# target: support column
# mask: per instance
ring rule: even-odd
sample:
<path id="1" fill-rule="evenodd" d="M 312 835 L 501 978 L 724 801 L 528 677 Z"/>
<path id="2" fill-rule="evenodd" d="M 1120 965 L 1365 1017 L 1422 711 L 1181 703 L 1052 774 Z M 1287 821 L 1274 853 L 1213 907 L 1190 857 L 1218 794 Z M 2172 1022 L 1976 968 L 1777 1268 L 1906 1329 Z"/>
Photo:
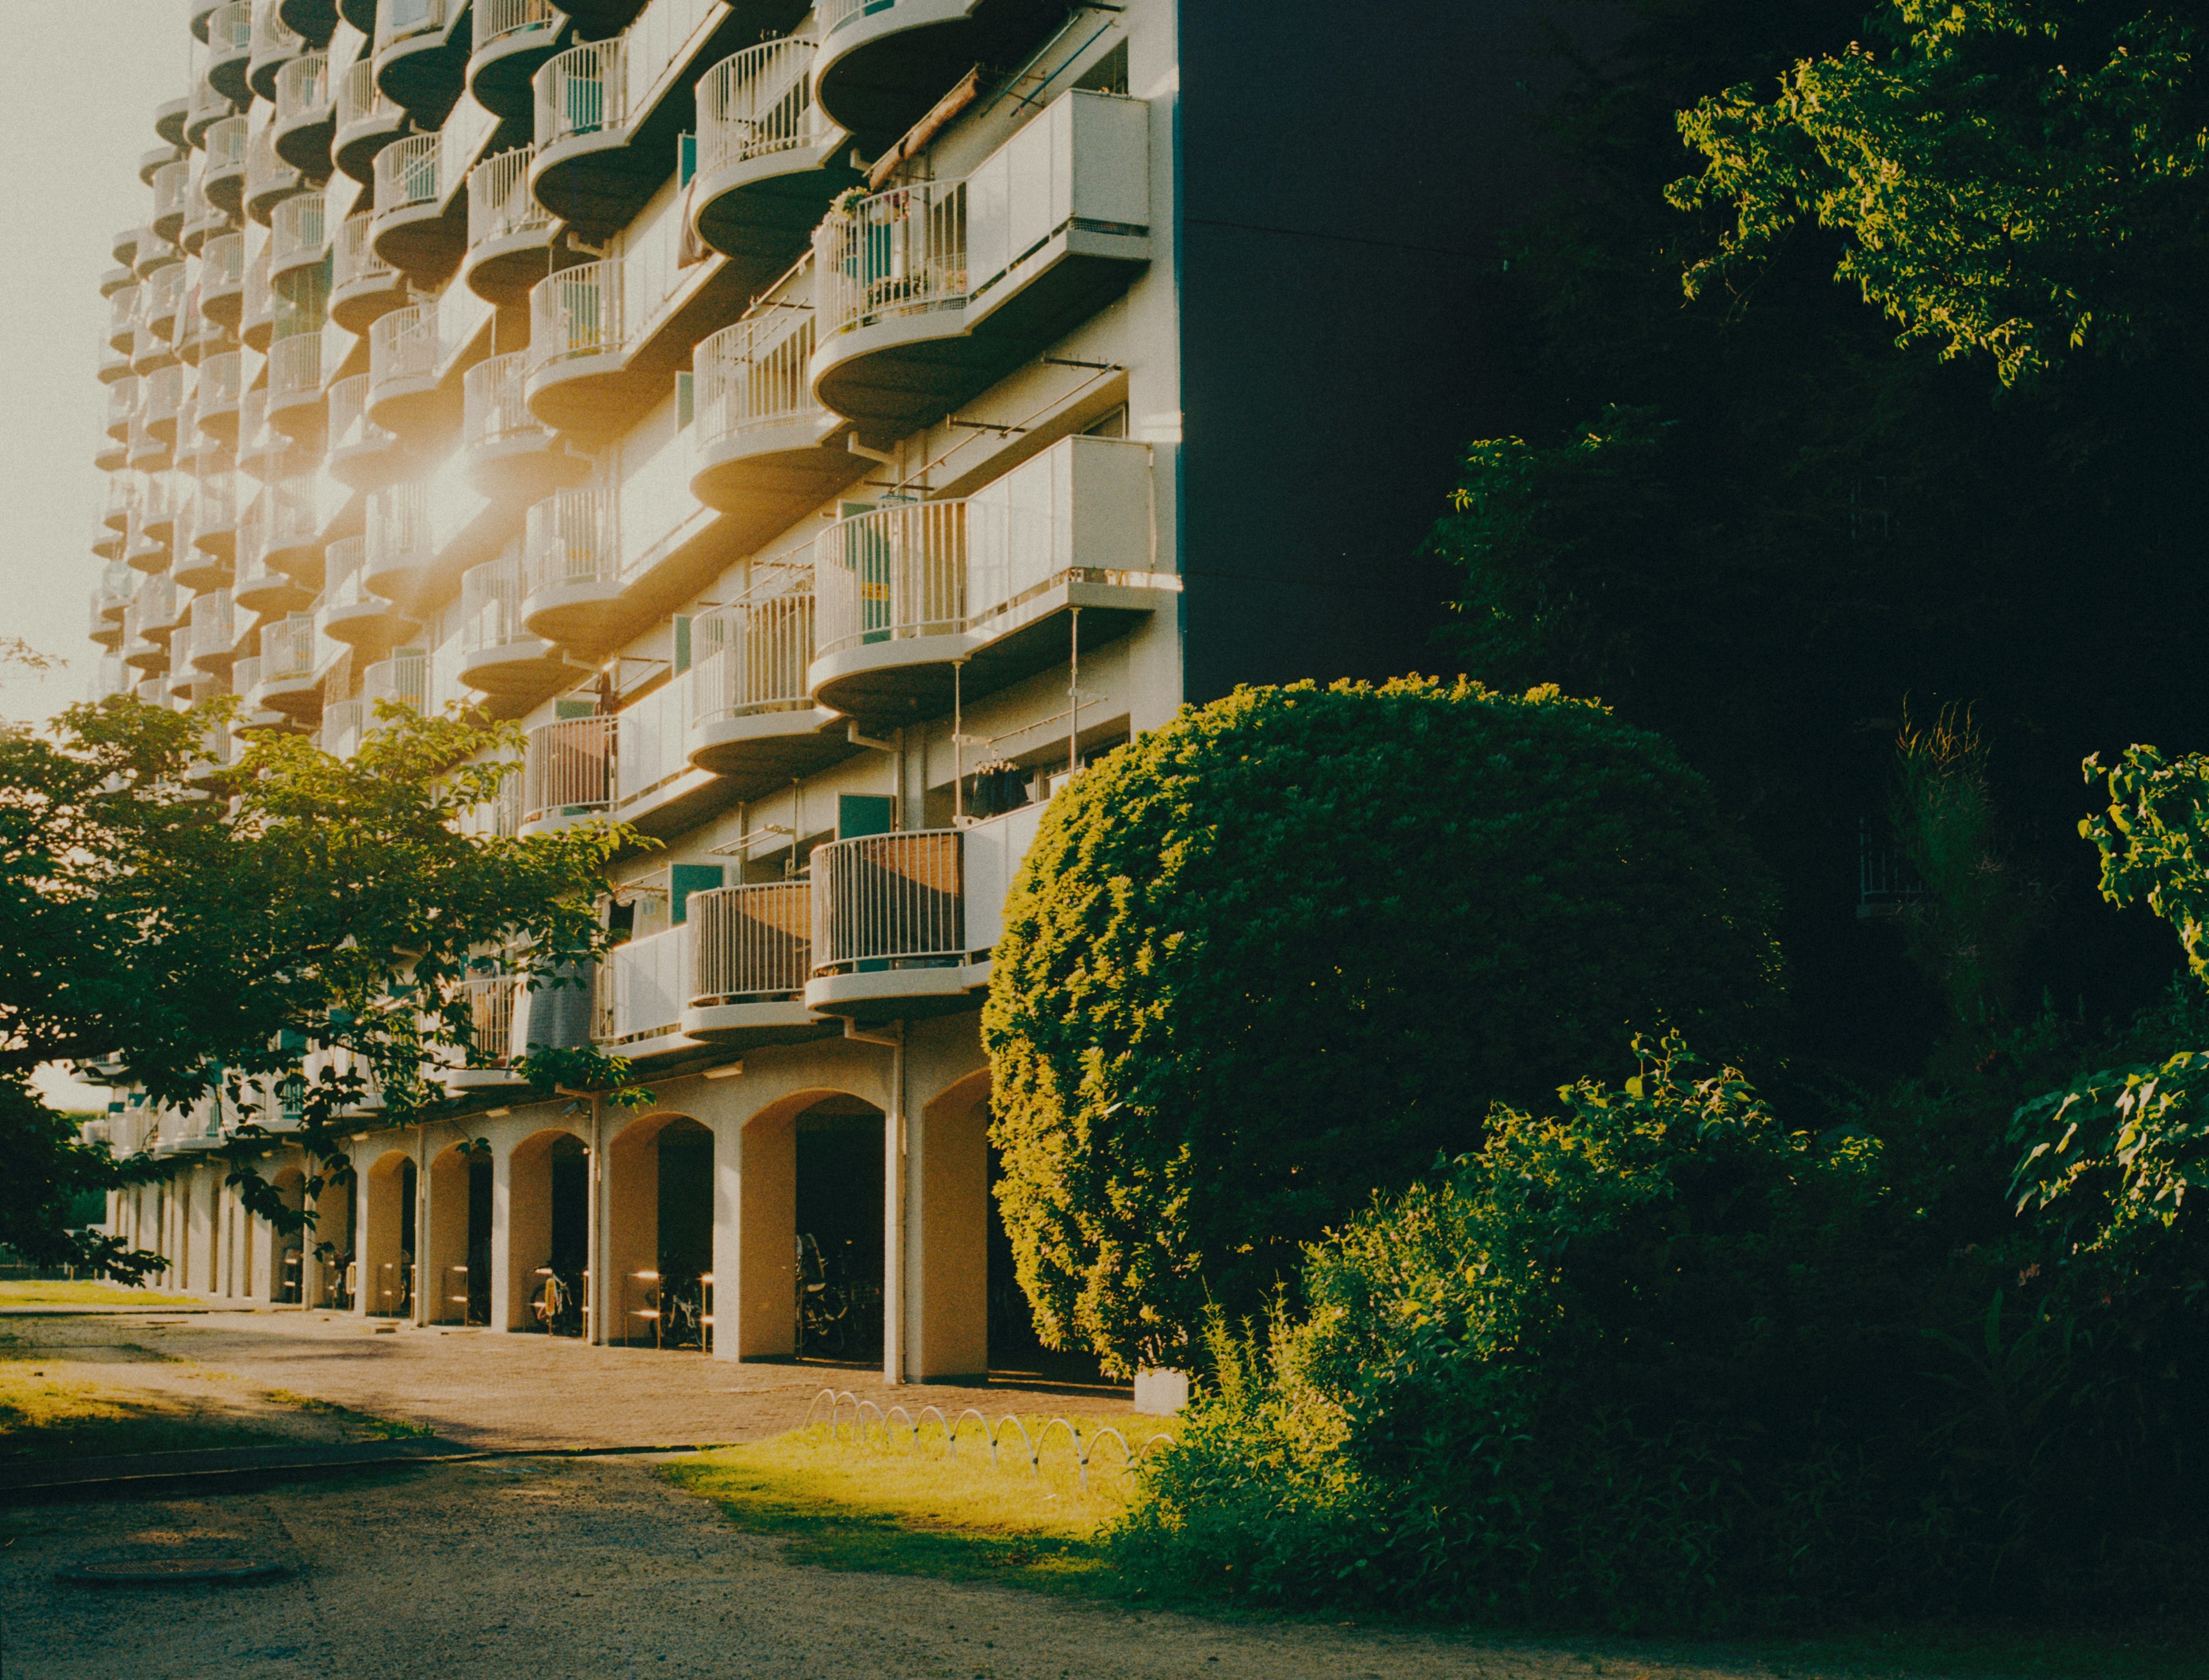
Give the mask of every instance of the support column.
<path id="1" fill-rule="evenodd" d="M 965 1102 L 944 1110 L 925 1108 L 908 1118 L 906 1242 L 906 1375 L 913 1381 L 986 1377 L 988 1367 L 988 1216 L 986 1109 Z"/>
<path id="2" fill-rule="evenodd" d="M 426 1326 L 435 1291 L 434 1281 L 428 1276 L 432 1268 L 430 1239 L 431 1209 L 431 1177 L 426 1148 L 426 1126 L 417 1126 L 414 1243 L 412 1269 L 411 1323 L 418 1328 Z"/>
<path id="3" fill-rule="evenodd" d="M 605 1346 L 609 1340 L 609 1302 L 612 1296 L 610 1275 L 611 1265 L 607 1233 L 608 1208 L 605 1135 L 602 1096 L 593 1095 L 591 1100 L 589 1197 L 588 1265 L 586 1295 L 589 1308 L 588 1339 L 593 1345 Z"/>
<path id="4" fill-rule="evenodd" d="M 491 1328 L 502 1332 L 521 1329 L 529 1322 L 525 1290 L 516 1288 L 514 1257 L 515 1206 L 513 1149 L 494 1149 L 491 1160 Z M 549 1219 L 549 1207 L 539 1213 L 541 1218 Z M 539 1176 L 549 1181 L 549 1171 Z"/>

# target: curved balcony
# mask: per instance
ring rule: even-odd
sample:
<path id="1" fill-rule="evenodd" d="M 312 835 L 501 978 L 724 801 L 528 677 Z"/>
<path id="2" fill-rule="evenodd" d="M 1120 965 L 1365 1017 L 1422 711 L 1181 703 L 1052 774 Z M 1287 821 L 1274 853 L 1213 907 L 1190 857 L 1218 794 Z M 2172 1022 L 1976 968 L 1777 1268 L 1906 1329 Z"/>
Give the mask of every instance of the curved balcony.
<path id="1" fill-rule="evenodd" d="M 446 205 L 445 140 L 442 131 L 406 136 L 385 147 L 375 159 L 375 208 L 371 238 L 378 260 L 428 283 L 439 282 L 452 268 L 464 247 L 465 231 L 452 225 Z"/>
<path id="2" fill-rule="evenodd" d="M 111 529 L 103 522 L 95 526 L 93 541 L 89 545 L 92 553 L 102 560 L 112 563 L 121 563 L 128 541 L 128 526 L 120 531 Z"/>
<path id="3" fill-rule="evenodd" d="M 117 533 L 124 532 L 137 515 L 143 495 L 143 487 L 134 478 L 122 474 L 109 479 L 106 486 L 100 522 L 106 529 Z"/>
<path id="4" fill-rule="evenodd" d="M 196 417 L 200 429 L 234 449 L 238 442 L 243 375 L 243 356 L 233 351 L 206 357 L 199 370 Z"/>
<path id="5" fill-rule="evenodd" d="M 369 417 L 367 409 L 370 375 L 362 373 L 335 382 L 329 388 L 328 400 L 329 446 L 327 469 L 334 478 L 356 490 L 373 491 L 391 483 L 407 466 L 396 435 Z"/>
<path id="6" fill-rule="evenodd" d="M 449 113 L 465 83 L 467 54 L 464 36 L 455 28 L 468 14 L 467 0 L 382 0 L 376 12 L 373 61 L 377 87 L 425 128 L 437 128 Z"/>
<path id="7" fill-rule="evenodd" d="M 282 72 L 309 50 L 305 39 L 282 21 L 278 0 L 255 0 L 247 81 L 256 98 L 273 102 L 277 99 Z"/>
<path id="8" fill-rule="evenodd" d="M 394 603 L 371 591 L 365 582 L 367 538 L 359 536 L 332 543 L 328 552 L 328 575 L 316 618 L 322 635 L 352 646 L 358 658 L 374 658 L 387 653 L 422 627 L 404 615 Z"/>
<path id="9" fill-rule="evenodd" d="M 374 421 L 403 438 L 430 435 L 451 425 L 453 402 L 438 379 L 441 346 L 437 304 L 412 305 L 382 315 L 370 326 L 368 413 Z"/>
<path id="10" fill-rule="evenodd" d="M 570 489 L 532 506 L 527 518 L 523 557 L 525 591 L 521 611 L 525 626 L 533 635 L 563 646 L 599 651 L 620 639 L 622 627 L 610 612 L 621 596 L 618 500 L 612 491 Z"/>
<path id="11" fill-rule="evenodd" d="M 174 348 L 178 322 L 186 294 L 186 269 L 180 264 L 160 270 L 147 284 L 140 299 L 143 324 L 156 337 Z"/>
<path id="12" fill-rule="evenodd" d="M 208 34 L 205 37 L 208 50 L 201 70 L 204 80 L 233 105 L 244 106 L 252 97 L 248 76 L 253 46 L 253 7 L 249 0 L 230 0 L 210 14 Z"/>
<path id="13" fill-rule="evenodd" d="M 1148 262 L 1147 105 L 1141 101 L 1078 91 L 1055 100 L 964 181 L 920 183 L 872 196 L 825 220 L 815 236 L 816 346 L 810 370 L 815 397 L 828 408 L 895 435 L 948 413 L 1044 350 L 1123 292 Z"/>
<path id="14" fill-rule="evenodd" d="M 351 216 L 340 225 L 332 241 L 332 286 L 328 307 L 329 316 L 347 332 L 365 336 L 375 321 L 405 304 L 410 294 L 405 278 L 375 253 L 371 235 L 374 219 L 370 212 Z"/>
<path id="15" fill-rule="evenodd" d="M 859 135 L 889 139 L 907 132 L 972 66 L 1020 63 L 1066 12 L 1050 0 L 822 0 L 815 15 L 822 45 L 815 73 L 815 98 L 835 122 Z"/>
<path id="16" fill-rule="evenodd" d="M 336 0 L 337 9 L 341 18 L 365 36 L 372 39 L 376 26 L 377 0 Z"/>
<path id="17" fill-rule="evenodd" d="M 141 183 L 149 188 L 154 187 L 159 171 L 170 164 L 181 161 L 189 162 L 181 146 L 166 143 L 149 149 L 141 154 L 139 161 L 138 172 Z"/>
<path id="18" fill-rule="evenodd" d="M 235 477 L 228 473 L 217 473 L 202 479 L 193 488 L 190 512 L 181 522 L 189 527 L 176 544 L 172 573 L 182 585 L 202 591 L 226 588 L 233 582 L 237 528 Z"/>
<path id="19" fill-rule="evenodd" d="M 279 15 L 283 23 L 318 50 L 327 46 L 340 17 L 336 0 L 278 0 Z"/>
<path id="20" fill-rule="evenodd" d="M 543 423 L 563 431 L 590 435 L 616 428 L 629 411 L 631 383 L 623 363 L 626 351 L 624 264 L 620 260 L 604 260 L 563 269 L 539 282 L 530 291 L 532 327 L 527 376 L 527 399 L 531 412 Z"/>
<path id="21" fill-rule="evenodd" d="M 179 413 L 184 402 L 184 389 L 186 370 L 179 364 L 172 364 L 156 370 L 141 382 L 140 416 L 153 443 L 172 447 L 176 441 Z"/>
<path id="22" fill-rule="evenodd" d="M 223 327 L 207 319 L 202 309 L 198 286 L 187 292 L 184 310 L 178 326 L 178 348 L 180 357 L 189 365 L 197 369 L 208 357 L 222 353 L 232 346 L 231 336 Z"/>
<path id="23" fill-rule="evenodd" d="M 969 700 L 1068 659 L 1077 628 L 1084 649 L 1120 636 L 1170 598 L 1173 581 L 1153 577 L 1148 447 L 1096 438 L 1072 437 L 1040 454 L 970 499 L 900 504 L 844 519 L 819 534 L 813 552 L 819 641 L 808 685 L 818 703 L 858 717 L 888 721 L 941 715 L 952 708 L 956 676 Z"/>
<path id="24" fill-rule="evenodd" d="M 835 196 L 865 178 L 848 164 L 851 133 L 823 115 L 811 98 L 810 72 L 818 48 L 810 39 L 792 39 L 752 46 L 715 66 L 698 85 L 697 174 L 690 197 L 693 225 L 703 243 L 734 259 L 781 267 L 802 249 Z"/>
<path id="25" fill-rule="evenodd" d="M 769 306 L 703 341 L 696 351 L 692 492 L 701 502 L 741 519 L 747 529 L 734 540 L 747 549 L 864 475 L 872 463 L 836 441 L 846 423 L 812 400 L 807 374 L 815 343 L 811 313 Z"/>
<path id="26" fill-rule="evenodd" d="M 375 494 L 368 503 L 363 579 L 369 591 L 394 603 L 411 603 L 421 594 L 434 575 L 438 547 L 427 483 L 417 481 L 394 484 Z"/>
<path id="27" fill-rule="evenodd" d="M 123 631 L 120 615 L 127 607 L 127 602 L 119 602 L 104 590 L 94 591 L 91 598 L 87 638 L 107 652 L 117 653 L 122 644 Z M 108 610 L 111 604 L 116 609 L 112 614 Z"/>
<path id="28" fill-rule="evenodd" d="M 103 332 L 98 351 L 97 375 L 101 382 L 111 387 L 118 381 L 133 376 L 127 351 L 117 351 Z"/>
<path id="29" fill-rule="evenodd" d="M 166 267 L 181 264 L 184 259 L 184 252 L 177 246 L 162 239 L 149 227 L 141 229 L 132 267 L 141 279 L 149 279 Z"/>
<path id="30" fill-rule="evenodd" d="M 206 196 L 203 174 L 196 177 L 188 196 L 186 214 L 180 243 L 189 255 L 200 256 L 208 241 L 230 230 L 232 225 L 231 216 Z"/>
<path id="31" fill-rule="evenodd" d="M 754 800 L 852 754 L 842 717 L 816 705 L 807 687 L 807 672 L 815 653 L 815 606 L 811 576 L 803 568 L 773 567 L 765 572 L 742 598 L 693 622 L 693 715 L 687 743 L 689 762 L 696 768 L 733 778 L 737 799 Z"/>
<path id="32" fill-rule="evenodd" d="M 133 349 L 139 317 L 139 303 L 143 284 L 134 279 L 131 284 L 117 289 L 108 296 L 109 316 L 106 341 L 113 350 L 127 354 Z"/>
<path id="33" fill-rule="evenodd" d="M 146 633 L 144 608 L 135 601 L 126 609 L 120 642 L 122 663 L 135 671 L 149 675 L 166 671 L 169 662 L 168 648 L 152 640 Z"/>
<path id="34" fill-rule="evenodd" d="M 546 831 L 610 810 L 615 796 L 617 717 L 593 717 L 540 724 L 528 731 L 524 759 L 521 821 L 523 832 Z"/>
<path id="35" fill-rule="evenodd" d="M 319 287 L 322 271 L 331 255 L 325 198 L 319 194 L 307 192 L 278 204 L 272 217 L 269 244 L 271 287 L 280 296 L 292 299 L 305 286 Z M 293 276 L 313 274 L 314 279 L 294 282 Z"/>
<path id="36" fill-rule="evenodd" d="M 301 171 L 284 160 L 275 151 L 274 129 L 263 129 L 253 135 L 249 143 L 244 186 L 244 204 L 246 215 L 265 226 L 270 225 L 276 207 L 287 199 L 310 189 Z"/>
<path id="37" fill-rule="evenodd" d="M 128 375 L 108 386 L 104 428 L 108 437 L 117 442 L 128 442 L 131 426 L 139 412 L 141 399 L 140 378 L 134 375 Z"/>
<path id="38" fill-rule="evenodd" d="M 152 183 L 154 197 L 152 226 L 160 238 L 174 244 L 181 240 L 191 188 L 191 169 L 189 164 L 181 160 L 165 163 L 154 171 Z"/>
<path id="39" fill-rule="evenodd" d="M 428 655 L 420 649 L 402 649 L 367 666 L 364 675 L 362 694 L 370 717 L 374 719 L 380 706 L 393 705 L 420 716 L 430 711 L 430 663 Z"/>
<path id="40" fill-rule="evenodd" d="M 228 589 L 220 589 L 196 596 L 190 603 L 189 632 L 187 640 L 189 663 L 194 669 L 210 676 L 226 676 L 233 667 L 238 635 L 233 600 Z"/>
<path id="41" fill-rule="evenodd" d="M 630 26 L 648 0 L 569 0 L 558 7 L 579 28 L 597 38 L 615 34 Z"/>
<path id="42" fill-rule="evenodd" d="M 712 0 L 654 0 L 632 26 L 611 39 L 575 45 L 549 58 L 533 77 L 536 158 L 531 171 L 531 189 L 547 209 L 595 240 L 629 224 L 665 178 L 677 136 L 693 126 L 696 66 L 712 63 L 760 33 L 760 21 Z"/>
<path id="43" fill-rule="evenodd" d="M 125 535 L 123 553 L 125 561 L 130 568 L 150 576 L 164 573 L 169 566 L 172 556 L 169 544 L 154 537 L 146 529 L 141 516 L 134 514 Z"/>
<path id="44" fill-rule="evenodd" d="M 388 146 L 408 131 L 406 113 L 376 87 L 372 61 L 364 57 L 338 79 L 335 102 L 335 128 L 331 146 L 331 158 L 337 170 L 363 185 L 374 182 L 374 159 Z"/>
<path id="45" fill-rule="evenodd" d="M 589 460 L 569 453 L 560 438 L 532 415 L 526 401 L 527 351 L 492 357 L 468 369 L 464 377 L 463 451 L 465 470 L 471 485 L 487 498 L 520 503 L 533 501 L 581 482 L 593 471 Z"/>
<path id="46" fill-rule="evenodd" d="M 174 550 L 179 519 L 189 521 L 191 482 L 183 475 L 173 471 L 150 476 L 141 503 L 140 522 L 142 531 L 150 540 Z"/>
<path id="47" fill-rule="evenodd" d="M 273 125 L 275 151 L 282 160 L 312 177 L 326 177 L 332 168 L 331 148 L 336 129 L 335 104 L 328 54 L 317 51 L 298 56 L 284 65 L 276 80 Z"/>
<path id="48" fill-rule="evenodd" d="M 191 96 L 188 93 L 160 101 L 154 108 L 153 129 L 160 140 L 171 148 L 180 150 L 188 147 L 187 128 L 190 116 Z"/>
<path id="49" fill-rule="evenodd" d="M 259 680 L 253 697 L 257 705 L 298 722 L 311 723 L 319 718 L 322 704 L 320 691 L 322 673 L 318 667 L 318 639 L 313 617 L 296 612 L 281 621 L 265 625 L 260 632 Z"/>
<path id="50" fill-rule="evenodd" d="M 277 430 L 317 451 L 327 431 L 327 404 L 322 387 L 325 368 L 324 334 L 315 329 L 274 340 L 270 347 L 267 366 L 268 385 L 265 412 L 268 423 Z"/>
<path id="51" fill-rule="evenodd" d="M 128 450 L 126 445 L 104 440 L 96 448 L 93 459 L 98 471 L 108 473 L 119 473 L 126 469 L 128 462 Z"/>
<path id="52" fill-rule="evenodd" d="M 203 147 L 208 132 L 219 123 L 238 114 L 238 106 L 202 77 L 196 78 L 188 98 L 186 119 L 184 130 L 185 143 L 193 147 Z"/>
<path id="53" fill-rule="evenodd" d="M 141 379 L 162 369 L 177 365 L 178 360 L 172 345 L 153 333 L 145 310 L 141 309 L 139 324 L 134 334 L 131 368 Z"/>
<path id="54" fill-rule="evenodd" d="M 210 128 L 207 139 L 202 189 L 210 203 L 234 219 L 244 219 L 245 185 L 251 135 L 246 117 L 227 117 Z"/>
<path id="55" fill-rule="evenodd" d="M 497 699 L 533 704 L 575 681 L 581 673 L 562 658 L 557 648 L 529 633 L 522 621 L 523 568 L 519 558 L 506 557 L 469 568 L 461 579 L 459 678 L 467 687 Z"/>
<path id="56" fill-rule="evenodd" d="M 261 555 L 271 568 L 287 575 L 309 592 L 320 591 L 324 573 L 324 513 L 318 477 L 308 472 L 267 483 L 256 502 L 260 513 Z"/>
<path id="57" fill-rule="evenodd" d="M 259 541 L 249 525 L 241 526 L 239 536 L 239 560 L 232 590 L 235 607 L 264 619 L 300 611 L 312 603 L 313 593 L 268 564 Z"/>
<path id="58" fill-rule="evenodd" d="M 969 965 L 965 830 L 936 830 L 889 833 L 833 842 L 816 847 L 811 855 L 811 968 L 803 999 L 813 1011 L 864 1018 L 909 1016 L 955 1005 L 975 980 Z"/>
<path id="59" fill-rule="evenodd" d="M 686 1036 L 740 1048 L 758 1043 L 790 1041 L 825 1029 L 803 1000 L 812 968 L 812 884 L 805 879 L 712 889 L 690 893 L 686 904 L 690 973 L 680 1024 Z"/>
<path id="60" fill-rule="evenodd" d="M 555 222 L 530 193 L 527 177 L 533 147 L 523 147 L 485 158 L 468 173 L 466 248 L 461 274 L 471 290 L 487 301 L 507 306 L 519 303 L 547 273 Z"/>
<path id="61" fill-rule="evenodd" d="M 177 633 L 188 622 L 189 597 L 166 576 L 153 576 L 140 586 L 135 602 L 139 610 L 142 636 L 158 644 L 172 645 Z"/>
<path id="62" fill-rule="evenodd" d="M 135 263 L 137 249 L 143 230 L 132 228 L 118 232 L 114 237 L 111 249 L 113 260 L 119 266 L 135 270 Z"/>
<path id="63" fill-rule="evenodd" d="M 99 287 L 99 294 L 103 299 L 111 300 L 116 293 L 136 283 L 135 273 L 128 267 L 114 267 L 103 272 Z"/>
<path id="64" fill-rule="evenodd" d="M 141 408 L 140 417 L 135 420 L 125 448 L 125 463 L 129 470 L 150 474 L 167 471 L 173 464 L 173 443 L 153 433 L 146 423 Z"/>
<path id="65" fill-rule="evenodd" d="M 472 49 L 466 69 L 466 84 L 476 101 L 506 122 L 529 117 L 533 108 L 532 77 L 565 42 L 569 22 L 565 14 L 545 0 L 475 0 Z"/>

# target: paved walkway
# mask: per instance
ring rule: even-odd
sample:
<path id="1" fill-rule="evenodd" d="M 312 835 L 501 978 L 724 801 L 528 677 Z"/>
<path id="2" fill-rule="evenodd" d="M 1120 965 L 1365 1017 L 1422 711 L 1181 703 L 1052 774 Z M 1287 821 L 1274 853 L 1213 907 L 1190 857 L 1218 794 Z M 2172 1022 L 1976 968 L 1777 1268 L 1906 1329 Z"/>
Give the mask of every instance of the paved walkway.
<path id="1" fill-rule="evenodd" d="M 102 1382 L 164 1387 L 176 1381 L 176 1359 L 217 1374 L 209 1380 L 262 1393 L 280 1391 L 432 1429 L 440 1437 L 472 1448 L 539 1450 L 720 1444 L 765 1437 L 798 1425 L 823 1387 L 848 1390 L 880 1406 L 937 1407 L 950 1415 L 970 1405 L 995 1416 L 1013 1411 L 1092 1416 L 1129 1412 L 1129 1400 L 1112 1390 L 1026 1388 L 1014 1382 L 983 1388 L 883 1384 L 878 1370 L 810 1365 L 742 1365 L 685 1353 L 593 1347 L 570 1340 L 446 1327 L 414 1328 L 328 1313 L 264 1310 L 178 1314 L 160 1311 L 13 1320 L 11 1332 L 57 1360 L 98 1362 Z M 116 1360 L 115 1353 L 127 1347 L 158 1356 Z"/>

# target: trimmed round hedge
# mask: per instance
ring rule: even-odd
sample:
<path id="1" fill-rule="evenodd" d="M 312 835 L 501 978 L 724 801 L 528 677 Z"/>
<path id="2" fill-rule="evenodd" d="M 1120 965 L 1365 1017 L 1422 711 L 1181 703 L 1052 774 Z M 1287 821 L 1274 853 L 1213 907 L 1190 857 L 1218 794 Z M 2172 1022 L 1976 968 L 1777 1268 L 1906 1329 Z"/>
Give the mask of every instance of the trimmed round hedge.
<path id="1" fill-rule="evenodd" d="M 1049 1346 L 1093 1349 L 1111 1371 L 1185 1362 L 1208 1303 L 1247 1313 L 1295 1273 L 1302 1245 L 1435 1162 L 1476 1147 L 1491 1102 L 1534 1103 L 1576 1077 L 1623 1063 L 1631 1032 L 1668 1024 L 1720 1056 L 1747 1048 L 1779 994 L 1779 965 L 1762 878 L 1700 778 L 1662 740 L 1549 687 L 1517 697 L 1414 679 L 1389 684 L 1247 689 L 1180 716 L 1086 771 L 1055 798 L 1012 891 L 983 1020 L 1004 1172 L 996 1192 L 1039 1333 Z"/>

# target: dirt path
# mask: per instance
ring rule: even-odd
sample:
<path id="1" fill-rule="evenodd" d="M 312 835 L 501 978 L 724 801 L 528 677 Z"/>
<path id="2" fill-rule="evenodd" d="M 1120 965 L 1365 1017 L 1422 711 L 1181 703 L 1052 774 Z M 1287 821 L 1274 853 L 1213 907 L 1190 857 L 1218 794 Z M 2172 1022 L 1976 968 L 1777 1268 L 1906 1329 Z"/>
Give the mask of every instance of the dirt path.
<path id="1" fill-rule="evenodd" d="M 1654 1680 L 1742 1680 L 1763 1670 L 1684 1665 L 1345 1628 L 1223 1623 L 1045 1597 L 1003 1588 L 797 1568 L 781 1562 L 778 1543 L 736 1533 L 710 1504 L 673 1491 L 642 1461 L 585 1459 L 440 1467 L 370 1483 L 344 1481 L 191 1503 L 51 1507 L 0 1515 L 0 1605 L 9 1680 L 409 1680 L 444 1674 L 474 1680 L 640 1680 L 693 1675 L 748 1680 L 1164 1680 L 1198 1675 L 1210 1680 L 1558 1680 L 1594 1674 Z M 65 1586 L 53 1576 L 65 1563 L 153 1551 L 201 1556 L 238 1552 L 282 1562 L 292 1573 L 260 1586 L 134 1590 Z"/>

